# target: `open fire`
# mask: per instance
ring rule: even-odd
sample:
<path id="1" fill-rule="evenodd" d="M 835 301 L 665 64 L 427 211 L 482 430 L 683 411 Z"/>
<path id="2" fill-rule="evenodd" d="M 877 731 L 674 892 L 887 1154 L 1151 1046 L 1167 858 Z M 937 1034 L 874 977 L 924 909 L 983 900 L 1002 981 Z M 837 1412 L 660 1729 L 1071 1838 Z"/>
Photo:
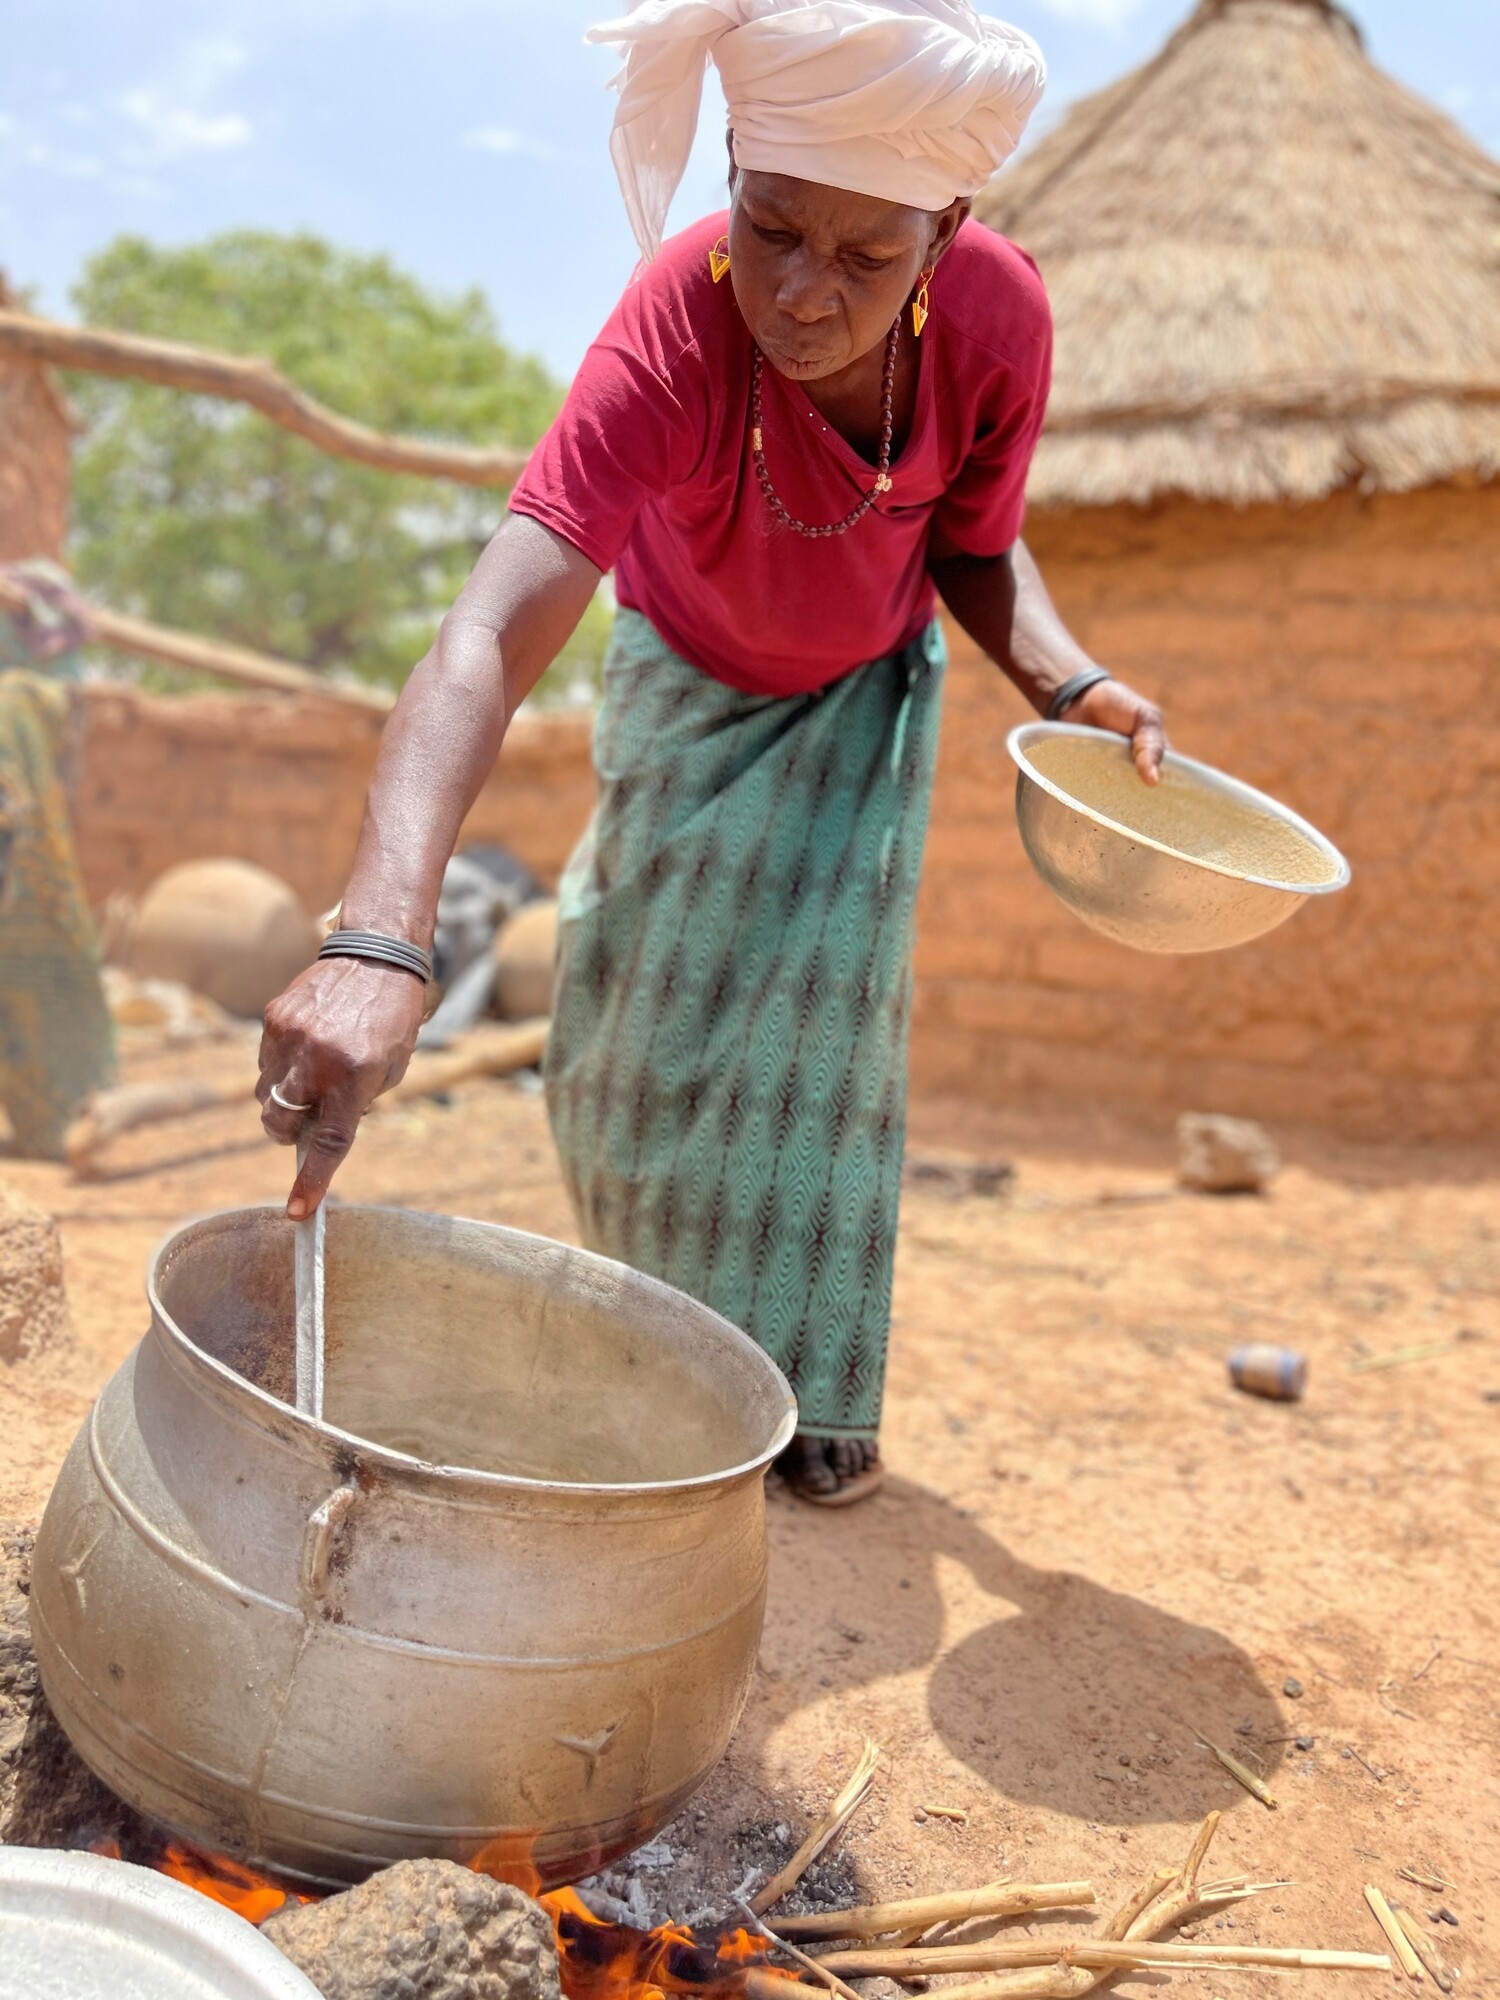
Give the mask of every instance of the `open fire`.
<path id="1" fill-rule="evenodd" d="M 767 1963 L 772 1941 L 741 1926 L 731 1930 L 700 1932 L 669 1923 L 647 1931 L 597 1917 L 571 1887 L 540 1894 L 540 1878 L 516 1842 L 502 1839 L 489 1844 L 468 1864 L 478 1872 L 509 1883 L 535 1898 L 552 1921 L 558 1949 L 561 1985 L 567 2000 L 722 2000 L 751 2000 L 749 1974 L 795 1982 L 795 1976 Z M 225 1855 L 207 1853 L 165 1836 L 157 1849 L 128 1857 L 186 1884 L 256 1925 L 288 1907 L 321 1900 L 315 1892 L 296 1890 Z M 93 1852 L 124 1859 L 119 1841 L 104 1838 L 90 1843 Z"/>

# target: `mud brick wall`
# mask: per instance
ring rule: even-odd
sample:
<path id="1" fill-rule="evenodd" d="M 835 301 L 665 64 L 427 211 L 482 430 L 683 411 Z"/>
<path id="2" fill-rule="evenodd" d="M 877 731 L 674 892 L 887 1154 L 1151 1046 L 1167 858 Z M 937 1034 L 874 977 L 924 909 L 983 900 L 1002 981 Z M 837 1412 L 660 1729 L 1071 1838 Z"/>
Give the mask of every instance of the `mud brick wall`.
<path id="1" fill-rule="evenodd" d="M 920 918 L 912 1067 L 918 1089 L 1003 1102 L 1095 1101 L 1162 1126 L 1188 1107 L 1318 1122 L 1353 1135 L 1478 1138 L 1500 1127 L 1500 497 L 1492 488 L 1241 513 L 1194 506 L 1034 519 L 1028 533 L 1063 613 L 1099 657 L 1165 702 L 1177 744 L 1277 794 L 1325 829 L 1351 857 L 1355 883 L 1341 896 L 1307 905 L 1269 939 L 1231 954 L 1172 960 L 1138 955 L 1087 932 L 1035 880 L 1017 842 L 1005 731 L 1028 714 L 1018 695 L 956 635 Z M 348 866 L 379 729 L 371 719 L 321 703 L 214 695 L 175 700 L 90 689 L 76 824 L 91 900 L 144 887 L 162 868 L 190 855 L 242 854 L 287 877 L 314 909 L 337 898 Z M 592 789 L 586 717 L 522 713 L 466 833 L 503 841 L 552 880 L 588 812 Z"/>
<path id="2" fill-rule="evenodd" d="M 1015 833 L 1005 734 L 1025 709 L 965 642 L 956 639 L 921 914 L 913 1056 L 917 1087 L 992 1100 L 1089 1099 L 1136 1111 L 1154 1125 L 1189 1107 L 1319 1122 L 1355 1135 L 1479 1137 L 1500 1128 L 1500 488 L 1236 512 L 1199 506 L 1033 519 L 1027 534 L 1062 613 L 1096 656 L 1165 704 L 1176 745 L 1276 794 L 1325 830 L 1349 855 L 1355 880 L 1343 895 L 1306 904 L 1278 933 L 1235 952 L 1172 960 L 1136 955 L 1074 922 L 1030 874 Z"/>
<path id="3" fill-rule="evenodd" d="M 138 895 L 166 868 L 184 859 L 233 856 L 256 862 L 289 882 L 314 912 L 330 906 L 343 893 L 380 732 L 380 718 L 318 699 L 209 694 L 170 698 L 99 685 L 83 689 L 85 712 L 73 791 L 75 838 L 90 900 L 97 910 L 115 892 Z M 499 840 L 548 880 L 554 879 L 587 815 L 592 794 L 588 719 L 577 715 L 523 714 L 513 724 L 499 765 L 465 826 L 464 840 Z"/>

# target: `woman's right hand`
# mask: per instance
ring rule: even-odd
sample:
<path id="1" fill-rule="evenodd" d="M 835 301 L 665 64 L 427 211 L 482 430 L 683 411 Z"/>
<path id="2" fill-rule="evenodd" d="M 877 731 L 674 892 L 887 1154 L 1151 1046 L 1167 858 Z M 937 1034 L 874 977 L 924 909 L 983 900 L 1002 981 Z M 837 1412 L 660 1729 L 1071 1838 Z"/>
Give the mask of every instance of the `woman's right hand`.
<path id="1" fill-rule="evenodd" d="M 361 1118 L 377 1096 L 400 1080 L 406 1068 L 425 1014 L 426 990 L 421 980 L 401 969 L 354 959 L 318 959 L 266 1008 L 257 1093 L 266 1132 L 283 1145 L 310 1139 L 305 1161 L 296 1177 L 287 1206 L 287 1216 L 298 1221 L 317 1208 L 354 1139 Z M 290 1104 L 311 1106 L 307 1111 L 287 1111 L 270 1097 L 273 1084 Z"/>

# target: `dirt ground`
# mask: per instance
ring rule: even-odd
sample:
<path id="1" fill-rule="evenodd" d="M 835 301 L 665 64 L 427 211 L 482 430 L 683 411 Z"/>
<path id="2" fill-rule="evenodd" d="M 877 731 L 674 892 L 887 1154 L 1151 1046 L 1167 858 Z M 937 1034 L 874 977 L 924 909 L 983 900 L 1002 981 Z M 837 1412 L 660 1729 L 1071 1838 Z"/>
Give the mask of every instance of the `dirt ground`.
<path id="1" fill-rule="evenodd" d="M 1283 1133 L 1289 1164 L 1268 1198 L 1195 1197 L 1173 1190 L 1171 1142 L 1098 1123 L 997 1119 L 932 1105 L 913 1109 L 914 1160 L 1008 1159 L 1016 1175 L 992 1196 L 928 1175 L 909 1186 L 901 1238 L 885 1446 L 893 1477 L 881 1497 L 844 1514 L 817 1514 L 772 1491 L 772 1593 L 759 1671 L 738 1739 L 691 1820 L 702 1842 L 752 1821 L 798 1832 L 838 1788 L 868 1732 L 885 1748 L 880 1777 L 847 1842 L 861 1892 L 884 1897 L 992 1880 L 1092 1878 L 1105 1907 L 1185 1852 L 1193 1825 L 1212 1806 L 1226 1810 L 1209 1873 L 1290 1880 L 1221 1923 L 1239 1941 L 1381 1949 L 1360 1885 L 1374 1880 L 1424 1914 L 1444 1902 L 1460 1923 L 1434 1925 L 1468 1995 L 1500 1991 L 1500 1691 L 1494 1674 L 1500 1606 L 1500 1164 L 1469 1153 L 1355 1150 Z M 15 1368 L 0 1388 L 6 1409 L 0 1516 L 33 1517 L 91 1394 L 144 1328 L 143 1262 L 153 1242 L 191 1212 L 284 1193 L 289 1157 L 263 1143 L 249 1106 L 134 1135 L 117 1149 L 112 1179 L 80 1186 L 57 1167 L 0 1159 L 0 1178 L 60 1218 L 78 1347 L 73 1359 Z M 341 1181 L 343 1195 L 468 1214 L 566 1237 L 571 1227 L 538 1096 L 494 1082 L 371 1120 Z M 1296 1407 L 1256 1401 L 1227 1385 L 1224 1352 L 1248 1337 L 1285 1341 L 1311 1357 L 1309 1395 Z M 128 1058 L 131 1076 L 251 1067 L 249 1044 Z M 1280 1808 L 1270 1812 L 1226 1777 L 1201 1740 L 1262 1765 Z M 1174 1975 L 1184 1992 L 1256 1995 L 1279 1974 Z M 1385 1988 L 1383 1977 L 1295 1974 L 1300 1992 Z M 1440 1874 L 1453 1887 L 1440 1897 L 1399 1881 L 1399 1867 Z M 1387 1366 L 1361 1365 L 1441 1343 L 1441 1351 Z"/>

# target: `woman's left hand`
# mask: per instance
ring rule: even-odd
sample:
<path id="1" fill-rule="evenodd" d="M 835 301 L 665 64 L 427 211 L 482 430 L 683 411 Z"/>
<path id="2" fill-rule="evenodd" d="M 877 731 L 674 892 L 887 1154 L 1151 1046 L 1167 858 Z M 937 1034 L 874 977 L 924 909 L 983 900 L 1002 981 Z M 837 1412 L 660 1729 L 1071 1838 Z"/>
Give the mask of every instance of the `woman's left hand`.
<path id="1" fill-rule="evenodd" d="M 1159 780 L 1161 762 L 1167 746 L 1161 709 L 1119 680 L 1107 679 L 1085 690 L 1064 712 L 1059 719 L 1117 733 L 1130 739 L 1132 756 L 1142 780 L 1154 786 Z"/>

